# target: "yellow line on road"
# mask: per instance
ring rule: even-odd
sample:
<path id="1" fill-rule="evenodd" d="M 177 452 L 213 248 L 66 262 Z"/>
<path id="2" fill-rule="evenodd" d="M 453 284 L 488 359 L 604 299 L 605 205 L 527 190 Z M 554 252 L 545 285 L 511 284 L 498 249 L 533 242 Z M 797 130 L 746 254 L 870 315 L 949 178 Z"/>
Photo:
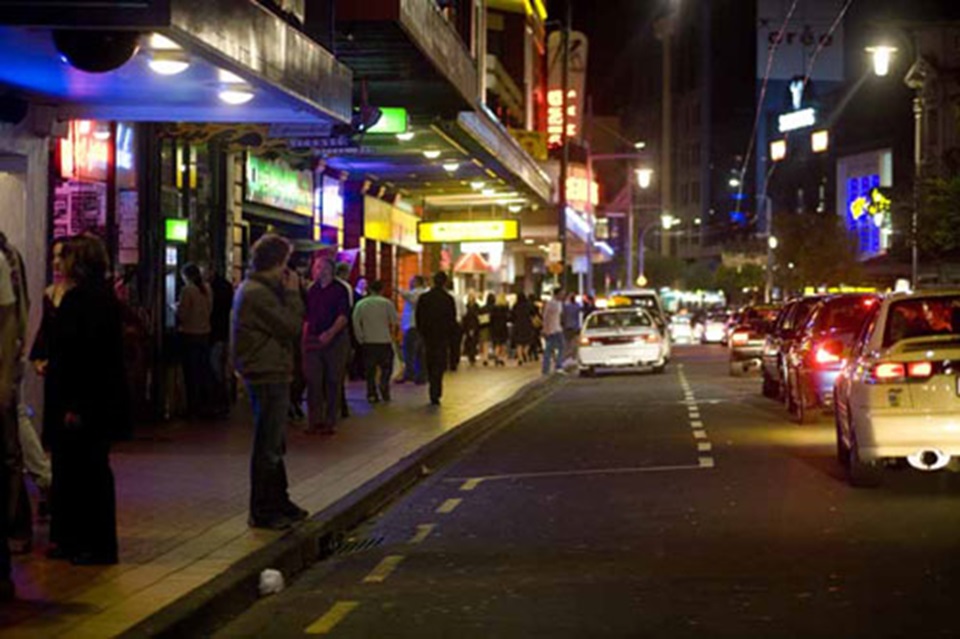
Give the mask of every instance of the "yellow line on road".
<path id="1" fill-rule="evenodd" d="M 413 544 L 418 544 L 423 542 L 432 532 L 435 528 L 437 524 L 423 524 L 417 526 L 417 531 L 408 543 Z"/>
<path id="2" fill-rule="evenodd" d="M 693 420 L 695 421 L 691 421 L 691 427 L 695 429 L 702 429 L 704 426 L 703 422 L 698 420 Z"/>
<path id="3" fill-rule="evenodd" d="M 695 430 L 694 429 L 693 434 L 696 439 L 706 439 L 707 435 L 705 430 Z"/>
<path id="4" fill-rule="evenodd" d="M 460 489 L 460 490 L 465 491 L 473 491 L 483 480 L 480 478 L 473 478 L 475 479 L 470 479 L 464 482 Z"/>
<path id="5" fill-rule="evenodd" d="M 463 499 L 455 498 L 453 499 L 448 499 L 444 502 L 437 508 L 436 513 L 443 514 L 449 514 L 459 506 Z"/>
<path id="6" fill-rule="evenodd" d="M 315 621 L 305 629 L 305 634 L 317 635 L 328 634 L 352 611 L 359 606 L 359 602 L 353 601 L 342 601 L 334 604 L 325 614 Z"/>
<path id="7" fill-rule="evenodd" d="M 714 458 L 710 457 L 699 457 L 699 466 L 706 468 L 711 468 L 715 466 Z"/>
<path id="8" fill-rule="evenodd" d="M 391 555 L 386 557 L 363 579 L 363 583 L 381 583 L 385 581 L 388 576 L 392 573 L 403 560 L 405 556 L 399 555 Z"/>
<path id="9" fill-rule="evenodd" d="M 712 444 L 709 442 L 699 442 L 697 446 L 698 446 L 698 452 L 710 452 L 712 449 Z"/>

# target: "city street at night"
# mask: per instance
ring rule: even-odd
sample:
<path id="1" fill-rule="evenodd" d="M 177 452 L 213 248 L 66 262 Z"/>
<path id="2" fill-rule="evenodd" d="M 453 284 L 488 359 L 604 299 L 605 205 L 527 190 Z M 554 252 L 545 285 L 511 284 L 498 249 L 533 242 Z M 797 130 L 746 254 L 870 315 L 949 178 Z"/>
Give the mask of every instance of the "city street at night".
<path id="1" fill-rule="evenodd" d="M 788 418 L 781 403 L 761 397 L 758 377 L 728 377 L 726 349 L 716 346 L 680 347 L 664 375 L 618 374 L 593 378 L 570 378 L 428 479 L 352 535 L 343 552 L 309 570 L 284 592 L 263 600 L 219 632 L 220 637 L 300 636 L 305 633 L 344 637 L 900 637 L 919 632 L 929 636 L 955 636 L 955 599 L 960 586 L 957 565 L 960 483 L 953 474 L 889 471 L 878 490 L 851 489 L 836 459 L 833 418 L 801 427 Z"/>

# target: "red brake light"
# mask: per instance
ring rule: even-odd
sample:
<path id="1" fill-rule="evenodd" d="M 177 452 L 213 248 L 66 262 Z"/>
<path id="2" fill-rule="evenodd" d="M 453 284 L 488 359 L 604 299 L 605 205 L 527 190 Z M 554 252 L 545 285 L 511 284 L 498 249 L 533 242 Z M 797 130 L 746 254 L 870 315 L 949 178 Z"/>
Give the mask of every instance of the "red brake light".
<path id="1" fill-rule="evenodd" d="M 931 362 L 913 362 L 908 365 L 907 373 L 910 378 L 925 378 L 930 377 L 933 373 L 933 366 Z"/>
<path id="2" fill-rule="evenodd" d="M 901 363 L 880 363 L 875 366 L 873 370 L 873 375 L 876 380 L 881 381 L 889 381 L 905 377 L 905 366 Z"/>
<path id="3" fill-rule="evenodd" d="M 586 337 L 581 337 L 579 341 L 580 345 L 584 346 L 588 346 L 592 343 L 591 342 L 590 338 Z"/>
<path id="4" fill-rule="evenodd" d="M 824 345 L 817 348 L 815 355 L 815 361 L 819 364 L 832 364 L 839 363 L 841 358 L 836 354 L 827 349 Z"/>
<path id="5" fill-rule="evenodd" d="M 872 306 L 877 303 L 878 300 L 875 298 L 867 298 L 863 300 L 863 306 L 868 307 L 868 308 Z"/>
<path id="6" fill-rule="evenodd" d="M 749 339 L 749 333 L 745 332 L 735 332 L 732 336 L 731 340 L 733 344 L 746 344 Z"/>

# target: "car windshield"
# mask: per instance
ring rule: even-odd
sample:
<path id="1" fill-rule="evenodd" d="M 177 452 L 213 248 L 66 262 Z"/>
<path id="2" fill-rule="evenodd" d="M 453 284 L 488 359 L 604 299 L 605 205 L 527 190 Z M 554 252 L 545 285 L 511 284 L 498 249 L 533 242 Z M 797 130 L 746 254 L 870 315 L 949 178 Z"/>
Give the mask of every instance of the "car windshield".
<path id="1" fill-rule="evenodd" d="M 750 307 L 744 311 L 740 319 L 740 324 L 749 326 L 758 330 L 767 330 L 772 327 L 779 313 L 779 309 L 775 307 Z"/>
<path id="2" fill-rule="evenodd" d="M 817 316 L 815 329 L 821 331 L 829 331 L 837 333 L 854 333 L 860 328 L 864 320 L 877 302 L 877 298 L 870 296 L 851 296 L 826 301 Z"/>
<path id="3" fill-rule="evenodd" d="M 960 296 L 940 296 L 936 297 L 908 299 L 891 304 L 884 339 L 884 346 L 889 346 L 902 340 L 929 336 L 960 335 Z"/>
<path id="4" fill-rule="evenodd" d="M 626 328 L 647 327 L 651 327 L 651 321 L 648 315 L 642 312 L 618 312 L 614 313 L 594 313 L 588 319 L 585 327 L 588 329 L 613 329 Z"/>

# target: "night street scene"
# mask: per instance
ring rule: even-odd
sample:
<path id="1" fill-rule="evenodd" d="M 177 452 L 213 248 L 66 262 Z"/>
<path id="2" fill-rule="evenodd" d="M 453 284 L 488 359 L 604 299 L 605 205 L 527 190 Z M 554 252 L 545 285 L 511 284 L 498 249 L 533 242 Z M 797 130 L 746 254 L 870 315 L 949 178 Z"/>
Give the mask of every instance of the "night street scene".
<path id="1" fill-rule="evenodd" d="M 348 639 L 960 638 L 960 0 L 0 0 L 0 638 L 274 638 L 317 636 Z"/>

